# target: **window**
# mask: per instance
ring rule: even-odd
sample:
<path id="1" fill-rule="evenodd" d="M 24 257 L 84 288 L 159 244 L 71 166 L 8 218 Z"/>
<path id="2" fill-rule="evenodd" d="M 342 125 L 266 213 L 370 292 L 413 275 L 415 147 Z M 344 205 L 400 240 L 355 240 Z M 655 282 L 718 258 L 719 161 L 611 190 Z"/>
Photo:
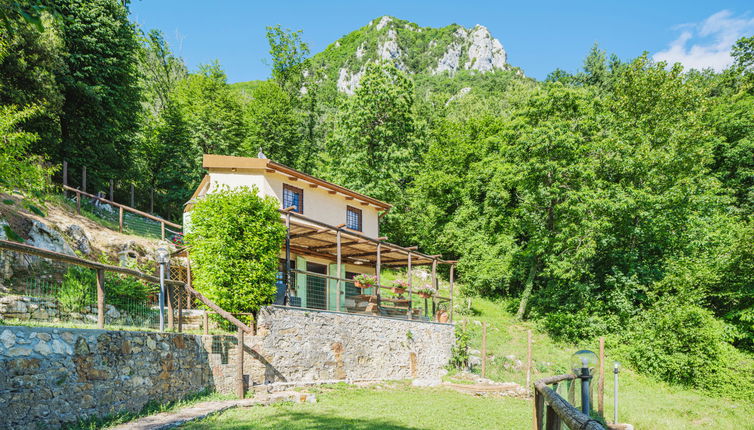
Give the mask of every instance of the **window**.
<path id="1" fill-rule="evenodd" d="M 287 184 L 283 184 L 283 209 L 287 208 L 292 206 L 295 207 L 294 211 L 299 213 L 303 213 L 304 204 L 303 197 L 303 190 L 299 188 L 294 187 Z"/>
<path id="2" fill-rule="evenodd" d="M 362 231 L 362 210 L 347 205 L 346 222 L 346 227 L 350 229 L 358 231 Z"/>

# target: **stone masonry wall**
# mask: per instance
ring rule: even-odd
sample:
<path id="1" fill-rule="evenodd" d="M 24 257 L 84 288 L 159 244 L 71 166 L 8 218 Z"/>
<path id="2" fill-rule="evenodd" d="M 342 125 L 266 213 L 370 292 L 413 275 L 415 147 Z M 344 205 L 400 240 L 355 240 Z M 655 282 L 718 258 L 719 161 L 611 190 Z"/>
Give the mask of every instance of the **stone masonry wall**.
<path id="1" fill-rule="evenodd" d="M 165 402 L 179 399 L 207 388 L 214 388 L 224 392 L 232 392 L 235 363 L 232 359 L 237 342 L 233 336 L 205 336 L 98 330 L 0 326 L 0 408 L 3 412 L 0 429 L 15 429 L 58 428 L 61 424 L 92 416 L 103 416 L 121 411 L 138 411 L 149 401 Z"/>
<path id="2" fill-rule="evenodd" d="M 236 336 L 208 336 L 162 333 L 31 327 L 0 326 L 0 409 L 3 413 L 0 429 L 56 428 L 65 423 L 92 416 L 103 416 L 122 411 L 138 411 L 149 401 L 165 402 L 179 399 L 207 388 L 227 393 L 234 393 L 236 370 L 237 344 Z M 267 307 L 260 312 L 257 336 L 245 336 L 244 372 L 247 386 L 281 382 L 309 382 L 406 379 L 410 378 L 439 379 L 450 358 L 454 335 L 453 325 L 277 307 Z"/>
<path id="3" fill-rule="evenodd" d="M 339 313 L 292 308 L 268 307 L 260 311 L 257 336 L 248 343 L 256 359 L 244 370 L 251 373 L 251 379 L 254 383 L 319 381 L 328 380 L 392 380 L 414 378 L 432 379 L 440 377 L 451 356 L 451 349 L 454 342 L 454 329 L 453 325 L 382 318 L 364 315 Z"/>

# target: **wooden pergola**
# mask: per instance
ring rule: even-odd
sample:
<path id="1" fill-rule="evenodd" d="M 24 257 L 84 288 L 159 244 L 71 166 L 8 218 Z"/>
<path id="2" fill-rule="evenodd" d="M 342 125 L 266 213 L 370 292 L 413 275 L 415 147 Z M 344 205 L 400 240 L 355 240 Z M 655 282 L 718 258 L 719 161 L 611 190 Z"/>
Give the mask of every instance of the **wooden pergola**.
<path id="1" fill-rule="evenodd" d="M 346 263 L 374 267 L 377 279 L 376 302 L 379 307 L 382 300 L 380 289 L 390 289 L 381 283 L 381 269 L 387 267 L 407 267 L 409 289 L 408 316 L 411 317 L 411 298 L 413 291 L 412 267 L 417 266 L 431 266 L 431 282 L 434 289 L 438 291 L 437 264 L 450 264 L 450 297 L 433 296 L 433 305 L 442 301 L 449 302 L 449 322 L 453 317 L 453 298 L 455 261 L 442 259 L 440 255 L 429 255 L 419 252 L 417 246 L 405 247 L 387 242 L 385 237 L 371 238 L 359 232 L 346 228 L 344 224 L 334 226 L 309 218 L 294 211 L 292 207 L 281 210 L 287 230 L 285 246 L 285 280 L 289 295 L 291 291 L 292 272 L 319 276 L 321 275 L 301 270 L 293 270 L 291 254 L 321 258 L 336 263 L 336 273 L 340 275 L 342 265 Z M 352 281 L 338 276 L 326 276 L 326 278 L 336 281 L 338 290 L 343 283 Z M 340 310 L 340 294 L 338 294 L 336 308 Z"/>

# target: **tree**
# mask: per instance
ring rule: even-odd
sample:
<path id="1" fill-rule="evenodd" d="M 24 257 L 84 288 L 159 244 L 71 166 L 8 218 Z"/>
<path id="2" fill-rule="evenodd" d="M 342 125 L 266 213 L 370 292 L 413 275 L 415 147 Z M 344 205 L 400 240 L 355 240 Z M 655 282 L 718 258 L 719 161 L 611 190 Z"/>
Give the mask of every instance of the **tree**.
<path id="1" fill-rule="evenodd" d="M 328 142 L 328 160 L 324 167 L 324 174 L 338 183 L 375 197 L 393 202 L 399 198 L 400 191 L 409 183 L 418 147 L 414 140 L 413 99 L 413 88 L 410 80 L 392 65 L 369 64 L 366 69 L 356 94 L 344 103 L 332 137 Z"/>
<path id="2" fill-rule="evenodd" d="M 279 261 L 278 257 L 285 235 L 285 228 L 280 221 L 277 201 L 270 197 L 260 197 L 256 188 L 241 187 L 208 194 L 202 199 L 196 202 L 191 213 L 191 224 L 186 239 L 191 247 L 192 269 L 195 288 L 229 313 L 246 313 L 258 311 L 260 307 L 272 302 L 276 291 L 275 284 Z M 250 317 L 238 318 L 249 324 Z"/>
<path id="3" fill-rule="evenodd" d="M 251 98 L 245 107 L 246 117 L 249 129 L 249 138 L 243 143 L 243 152 L 249 156 L 255 156 L 260 149 L 271 159 L 286 165 L 297 168 L 303 155 L 299 145 L 302 140 L 298 135 L 299 117 L 288 94 L 275 82 L 263 82 L 251 92 Z"/>
<path id="4" fill-rule="evenodd" d="M 182 59 L 174 55 L 164 38 L 164 34 L 158 30 L 151 30 L 141 38 L 142 46 L 139 52 L 139 65 L 141 84 L 146 102 L 152 115 L 156 115 L 167 106 L 172 92 L 180 81 L 184 80 L 188 75 L 187 69 Z"/>
<path id="5" fill-rule="evenodd" d="M 302 30 L 294 31 L 288 29 L 284 29 L 279 25 L 267 26 L 267 39 L 270 46 L 270 54 L 272 58 L 272 76 L 275 81 L 293 97 L 300 91 L 305 66 L 305 60 L 309 53 L 308 45 L 301 39 Z"/>

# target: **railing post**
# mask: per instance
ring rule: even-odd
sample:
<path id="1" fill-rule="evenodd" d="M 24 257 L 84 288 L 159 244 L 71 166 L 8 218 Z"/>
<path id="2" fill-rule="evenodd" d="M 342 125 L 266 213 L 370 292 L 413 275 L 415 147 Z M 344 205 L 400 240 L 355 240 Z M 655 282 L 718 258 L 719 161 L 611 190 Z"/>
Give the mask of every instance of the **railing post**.
<path id="1" fill-rule="evenodd" d="M 165 284 L 165 297 L 167 302 L 168 318 L 168 330 L 173 332 L 174 326 L 174 312 L 172 296 L 173 290 L 172 286 L 169 284 Z M 165 276 L 169 279 L 171 277 Z"/>
<path id="2" fill-rule="evenodd" d="M 341 311 L 341 267 L 342 262 L 341 261 L 342 257 L 341 252 L 341 232 L 339 228 L 336 234 L 337 247 L 336 264 L 336 275 L 337 279 L 336 282 L 336 311 Z"/>
<path id="3" fill-rule="evenodd" d="M 531 378 L 532 356 L 532 334 L 531 330 L 527 330 L 527 354 L 526 377 L 526 385 L 527 393 L 531 388 Z"/>
<path id="4" fill-rule="evenodd" d="M 114 180 L 112 179 L 110 179 L 109 190 L 109 200 L 112 202 L 114 202 Z"/>
<path id="5" fill-rule="evenodd" d="M 412 280 L 412 254 L 409 250 L 408 255 L 408 265 L 407 270 L 409 289 L 409 293 L 408 297 L 409 301 L 408 306 L 408 318 L 410 321 L 413 317 L 413 303 Z"/>
<path id="6" fill-rule="evenodd" d="M 87 170 L 86 166 L 83 166 L 82 169 L 82 182 L 81 187 L 83 192 L 86 192 L 87 188 L 86 186 L 87 184 Z"/>
<path id="7" fill-rule="evenodd" d="M 203 319 L 203 323 L 204 335 L 208 335 L 209 333 L 209 324 L 208 311 L 205 310 L 204 312 Z"/>
<path id="8" fill-rule="evenodd" d="M 165 238 L 165 223 L 163 222 L 161 222 L 161 239 L 164 240 Z"/>
<path id="9" fill-rule="evenodd" d="M 431 297 L 432 305 L 432 312 L 431 316 L 432 320 L 437 321 L 436 306 L 436 302 L 435 295 L 439 294 L 439 290 L 437 280 L 436 268 L 437 266 L 437 259 L 433 257 L 432 264 L 432 273 L 431 271 L 432 287 L 436 293 Z"/>
<path id="10" fill-rule="evenodd" d="M 124 212 L 124 211 L 123 207 L 119 207 L 119 232 L 122 233 L 123 231 Z"/>
<path id="11" fill-rule="evenodd" d="M 135 208 L 135 199 L 134 186 L 132 183 L 130 186 L 130 207 Z"/>
<path id="12" fill-rule="evenodd" d="M 450 301 L 449 320 L 452 324 L 453 320 L 454 300 L 453 296 L 454 290 L 454 272 L 455 264 L 451 264 L 450 267 L 449 281 L 450 285 Z"/>
<path id="13" fill-rule="evenodd" d="M 237 369 L 236 378 L 236 396 L 243 400 L 245 394 L 244 373 L 244 332 L 239 326 L 237 333 L 238 347 L 237 356 L 236 371 Z"/>
<path id="14" fill-rule="evenodd" d="M 105 303 L 104 280 L 104 269 L 98 269 L 96 273 L 97 300 L 98 306 L 98 329 L 104 329 L 105 323 Z"/>
<path id="15" fill-rule="evenodd" d="M 546 420 L 545 418 L 546 426 L 546 430 L 561 430 L 561 421 L 555 410 L 551 405 L 547 405 L 546 410 Z"/>
<path id="16" fill-rule="evenodd" d="M 292 278 L 291 273 L 291 248 L 290 225 L 290 210 L 286 214 L 286 230 L 285 253 L 286 259 L 284 276 L 287 289 L 287 294 L 290 296 L 292 292 L 291 282 Z"/>
<path id="17" fill-rule="evenodd" d="M 378 307 L 378 311 L 381 304 L 381 293 L 380 289 L 381 283 L 381 242 L 377 242 L 376 267 L 376 276 L 377 284 L 375 288 L 377 305 Z"/>
<path id="18" fill-rule="evenodd" d="M 533 417 L 533 430 L 543 430 L 543 419 L 544 399 L 540 392 L 535 389 L 533 406 L 534 410 Z"/>
<path id="19" fill-rule="evenodd" d="M 62 170 L 62 179 L 64 187 L 69 186 L 68 185 L 68 162 L 64 160 L 63 159 Z M 67 197 L 67 190 L 64 189 L 64 197 Z"/>
<path id="20" fill-rule="evenodd" d="M 77 191 L 76 193 L 76 197 L 77 213 L 78 214 L 80 215 L 81 211 L 81 196 L 80 192 Z"/>
<path id="21" fill-rule="evenodd" d="M 182 312 L 183 302 L 182 298 L 185 290 L 185 288 L 181 288 L 177 289 L 177 295 L 178 317 L 178 332 L 181 333 L 182 331 Z"/>

